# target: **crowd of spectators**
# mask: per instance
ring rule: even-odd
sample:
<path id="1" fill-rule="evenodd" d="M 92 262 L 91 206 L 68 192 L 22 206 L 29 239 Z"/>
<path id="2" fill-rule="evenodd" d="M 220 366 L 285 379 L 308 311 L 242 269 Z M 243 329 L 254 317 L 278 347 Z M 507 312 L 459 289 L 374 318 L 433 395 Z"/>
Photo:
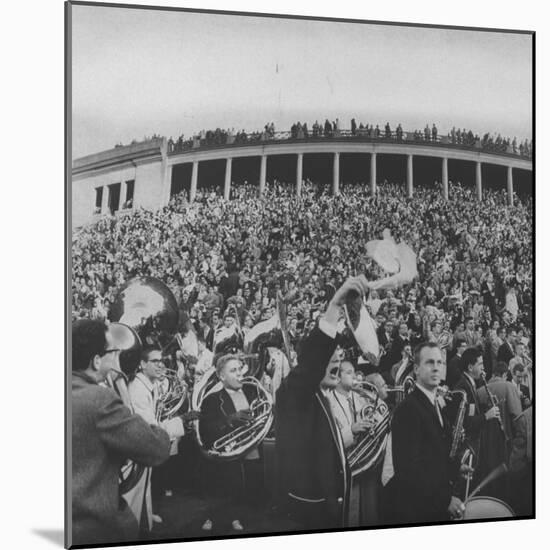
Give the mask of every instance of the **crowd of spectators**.
<path id="1" fill-rule="evenodd" d="M 380 269 L 366 257 L 366 242 L 378 238 L 387 227 L 397 241 L 405 240 L 417 253 L 419 276 L 412 284 L 394 291 L 371 292 L 367 304 L 380 329 L 393 333 L 407 331 L 412 344 L 436 333 L 454 343 L 469 321 L 481 340 L 495 338 L 497 328 L 514 326 L 530 345 L 533 296 L 533 259 L 532 255 L 533 211 L 532 198 L 516 199 L 513 206 L 507 206 L 506 191 L 486 190 L 483 202 L 477 200 L 473 189 L 450 183 L 448 201 L 443 200 L 441 189 L 416 186 L 414 198 L 406 199 L 401 186 L 385 182 L 379 185 L 376 196 L 370 196 L 367 184 L 343 184 L 338 196 L 331 195 L 329 187 L 305 181 L 301 197 L 295 197 L 295 185 L 277 181 L 267 186 L 261 198 L 255 185 L 234 185 L 230 200 L 224 200 L 220 188 L 200 189 L 193 204 L 188 203 L 185 192 L 173 197 L 167 206 L 155 212 L 138 209 L 122 217 L 105 217 L 72 237 L 72 317 L 106 317 L 120 286 L 136 275 L 157 277 L 167 284 L 177 298 L 182 324 L 191 321 L 197 333 L 206 340 L 221 322 L 230 303 L 245 330 L 274 315 L 277 291 L 282 293 L 287 307 L 289 332 L 295 348 L 312 327 L 333 293 L 348 276 L 364 272 L 370 281 L 381 276 Z"/>
<path id="2" fill-rule="evenodd" d="M 486 133 L 481 137 L 470 130 L 462 129 L 453 127 L 446 136 L 439 134 L 437 126 L 432 122 L 431 128 L 427 123 L 424 129 L 417 129 L 411 132 L 404 132 L 400 122 L 393 130 L 388 121 L 382 129 L 377 125 L 362 122 L 358 124 L 355 118 L 351 119 L 351 130 L 342 129 L 339 119 L 337 118 L 331 122 L 328 118 L 322 124 L 316 120 L 312 125 L 308 126 L 307 122 L 296 122 L 291 125 L 289 132 L 275 132 L 274 122 L 267 123 L 262 131 L 247 133 L 244 129 L 237 132 L 233 129 L 227 129 L 203 130 L 198 134 L 186 140 L 182 134 L 175 140 L 169 137 L 168 144 L 168 152 L 174 152 L 183 151 L 204 146 L 209 146 L 262 141 L 277 139 L 304 139 L 342 137 L 352 139 L 358 137 L 373 139 L 395 140 L 399 141 L 408 140 L 436 143 L 440 142 L 454 145 L 480 149 L 485 151 L 512 154 L 528 158 L 532 158 L 532 141 L 526 139 L 518 143 L 516 136 L 512 139 Z"/>

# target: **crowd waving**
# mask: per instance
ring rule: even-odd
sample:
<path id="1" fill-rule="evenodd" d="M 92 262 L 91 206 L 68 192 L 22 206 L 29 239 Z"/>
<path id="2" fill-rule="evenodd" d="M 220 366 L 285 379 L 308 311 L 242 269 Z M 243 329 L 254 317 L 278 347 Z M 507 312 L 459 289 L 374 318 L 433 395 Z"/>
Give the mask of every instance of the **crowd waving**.
<path id="1" fill-rule="evenodd" d="M 260 198 L 254 185 L 235 186 L 228 202 L 213 188 L 199 190 L 195 202 L 189 204 L 184 193 L 173 197 L 169 205 L 155 212 L 139 209 L 124 217 L 108 217 L 80 230 L 73 240 L 73 318 L 86 317 L 105 318 L 121 284 L 138 275 L 159 277 L 172 289 L 178 301 L 182 319 L 191 320 L 197 333 L 207 334 L 212 328 L 213 317 L 234 303 L 245 328 L 273 315 L 276 292 L 282 292 L 287 306 L 291 336 L 297 344 L 311 328 L 334 291 L 348 276 L 363 272 L 370 278 L 380 275 L 366 257 L 366 243 L 388 228 L 397 241 L 406 240 L 417 252 L 419 277 L 410 285 L 395 292 L 371 292 L 368 306 L 380 325 L 389 322 L 395 332 L 401 322 L 406 322 L 414 343 L 427 335 L 436 320 L 441 323 L 440 329 L 452 336 L 463 330 L 467 318 L 472 318 L 480 338 L 492 338 L 495 320 L 503 327 L 516 325 L 526 339 L 530 338 L 532 307 L 532 199 L 517 200 L 513 206 L 507 206 L 505 192 L 488 190 L 483 202 L 478 202 L 471 189 L 451 183 L 449 201 L 444 200 L 439 189 L 418 187 L 412 200 L 404 198 L 401 187 L 388 183 L 380 185 L 376 197 L 371 196 L 366 185 L 344 185 L 339 196 L 330 196 L 328 188 L 306 181 L 300 198 L 295 197 L 293 185 L 276 182 Z"/>
<path id="2" fill-rule="evenodd" d="M 172 291 L 178 303 L 181 334 L 191 327 L 197 335 L 199 356 L 195 362 L 183 366 L 187 383 L 196 384 L 213 367 L 224 389 L 209 396 L 200 408 L 202 440 L 222 421 L 247 421 L 254 396 L 243 391 L 241 403 L 234 397 L 241 388 L 239 356 L 223 353 L 216 358 L 215 336 L 236 321 L 245 335 L 259 323 L 273 318 L 281 306 L 286 309 L 291 364 L 278 391 L 275 406 L 275 449 L 288 496 L 308 478 L 317 493 L 341 504 L 345 498 L 330 485 L 347 467 L 347 460 L 330 462 L 330 456 L 343 457 L 330 445 L 317 452 L 318 432 L 331 433 L 325 412 L 315 409 L 325 395 L 348 453 L 364 426 L 355 420 L 345 432 L 345 418 L 338 416 L 339 397 L 364 378 L 378 389 L 376 401 L 388 398 L 387 386 L 399 386 L 414 366 L 416 389 L 395 410 L 389 442 L 377 468 L 355 477 L 344 494 L 351 507 L 345 526 L 411 523 L 462 517 L 462 501 L 448 494 L 450 473 L 443 468 L 448 450 L 442 449 L 439 461 L 429 445 L 422 448 L 430 465 L 411 475 L 420 481 L 420 493 L 402 491 L 403 476 L 410 470 L 409 441 L 426 443 L 422 433 L 410 436 L 413 427 L 447 429 L 443 418 L 413 422 L 411 403 L 440 380 L 427 365 L 430 357 L 446 367 L 441 376 L 451 388 L 460 388 L 469 375 L 478 381 L 481 357 L 490 384 L 501 386 L 512 396 L 513 414 L 525 427 L 532 410 L 533 205 L 531 197 L 517 198 L 509 206 L 505 190 L 487 189 L 481 202 L 473 189 L 451 182 L 447 201 L 438 186 L 416 186 L 414 197 L 406 198 L 402 186 L 386 182 L 378 185 L 374 197 L 366 184 L 343 184 L 338 195 L 331 194 L 330 186 L 306 180 L 298 198 L 294 183 L 273 181 L 260 196 L 257 185 L 235 184 L 227 201 L 218 186 L 201 187 L 191 204 L 185 192 L 173 196 L 168 205 L 156 211 L 137 209 L 122 216 L 107 216 L 73 234 L 72 247 L 72 300 L 73 332 L 87 325 L 97 323 L 102 331 L 121 286 L 137 275 L 160 278 Z M 377 326 L 378 354 L 362 352 L 350 334 L 332 335 L 345 293 L 358 287 L 359 280 L 376 281 L 385 274 L 367 254 L 367 242 L 387 236 L 389 231 L 397 243 L 406 242 L 416 254 L 418 277 L 398 289 L 366 292 L 366 306 Z M 266 503 L 262 487 L 263 466 L 257 449 L 238 462 L 204 461 L 201 478 L 209 503 L 200 532 L 205 533 L 229 518 L 232 532 L 245 530 L 250 523 L 235 485 L 241 478 L 233 468 L 244 466 L 249 498 L 247 511 Z M 529 514 L 529 478 L 524 477 L 523 450 L 529 458 L 528 428 L 511 433 L 511 415 L 500 417 L 494 402 L 485 413 L 474 397 L 469 407 L 480 421 L 498 419 L 515 438 L 508 462 L 517 471 L 506 491 L 519 515 Z M 137 376 L 132 382 L 150 402 L 149 388 L 162 361 L 161 349 L 144 347 Z M 299 527 L 318 528 L 342 526 L 342 516 L 327 505 L 324 514 L 287 516 Z M 480 459 L 477 481 L 502 459 L 496 446 L 483 436 L 476 452 Z M 180 427 L 172 442 L 183 435 L 179 460 L 190 461 L 177 471 L 198 471 L 188 442 L 196 441 L 179 416 Z M 178 477 L 172 471 L 173 459 L 154 482 L 170 497 Z M 89 387 L 90 369 L 73 375 L 73 408 L 81 405 L 80 389 Z M 304 390 L 304 379 L 319 387 L 319 401 Z M 163 457 L 152 456 L 151 465 L 167 458 L 171 448 L 165 436 Z M 223 489 L 224 500 L 218 509 L 210 496 Z M 108 353 L 96 354 L 93 365 L 110 361 Z M 425 498 L 425 487 L 433 487 L 441 499 Z M 148 503 L 149 531 L 154 520 L 152 503 Z M 465 424 L 466 435 L 477 441 L 471 424 Z M 89 472 L 89 463 L 82 459 L 82 472 Z M 150 426 L 141 426 L 151 439 Z M 339 378 L 331 371 L 335 360 Z M 82 441 L 89 439 L 83 430 Z"/>

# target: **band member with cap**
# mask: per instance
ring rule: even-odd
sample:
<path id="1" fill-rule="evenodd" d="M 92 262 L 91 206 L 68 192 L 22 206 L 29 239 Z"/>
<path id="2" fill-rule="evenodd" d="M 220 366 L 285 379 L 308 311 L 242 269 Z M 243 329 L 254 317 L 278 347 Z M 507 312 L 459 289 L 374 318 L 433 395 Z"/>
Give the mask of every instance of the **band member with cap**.
<path id="1" fill-rule="evenodd" d="M 215 526 L 224 528 L 230 526 L 235 531 L 242 531 L 245 527 L 242 522 L 246 509 L 244 505 L 254 503 L 263 496 L 263 468 L 259 450 L 255 447 L 241 459 L 229 461 L 206 460 L 204 475 L 209 483 L 208 492 L 223 499 L 219 507 L 209 511 L 210 516 L 202 526 L 203 531 L 211 531 Z M 209 394 L 202 403 L 199 427 L 201 438 L 206 448 L 210 448 L 217 439 L 246 424 L 252 419 L 251 405 L 258 397 L 258 390 L 253 386 L 243 384 L 243 364 L 239 357 L 233 354 L 225 354 L 216 360 L 216 372 L 223 387 L 219 391 Z"/>
<path id="2" fill-rule="evenodd" d="M 298 365 L 290 371 L 277 393 L 275 417 L 276 451 L 282 503 L 289 515 L 303 527 L 309 529 L 328 529 L 347 526 L 347 520 L 351 482 L 350 470 L 347 462 L 344 442 L 326 395 L 328 389 L 321 387 L 321 380 L 337 382 L 341 359 L 339 353 L 335 354 L 337 325 L 349 292 L 364 294 L 369 286 L 364 276 L 350 278 L 335 292 L 318 324 L 303 342 L 298 358 Z"/>
<path id="3" fill-rule="evenodd" d="M 70 446 L 72 450 L 72 538 L 69 545 L 83 545 L 137 541 L 139 536 L 138 521 L 119 492 L 119 475 L 121 467 L 128 458 L 145 466 L 158 465 L 169 457 L 170 441 L 168 434 L 158 426 L 151 425 L 139 415 L 133 414 L 112 389 L 100 385 L 112 371 L 121 372 L 118 360 L 119 353 L 112 336 L 103 322 L 98 320 L 80 319 L 72 324 L 72 381 L 71 416 L 72 426 Z"/>
<path id="4" fill-rule="evenodd" d="M 414 371 L 416 379 L 416 388 L 396 407 L 392 421 L 392 455 L 394 474 L 386 486 L 387 495 L 390 500 L 391 517 L 386 518 L 387 523 L 405 524 L 438 521 L 445 521 L 462 516 L 463 504 L 453 493 L 453 482 L 458 475 L 458 466 L 452 463 L 449 458 L 451 443 L 451 427 L 442 414 L 436 391 L 441 381 L 443 363 L 440 349 L 436 343 L 420 343 L 414 351 Z"/>
<path id="5" fill-rule="evenodd" d="M 159 380 L 162 376 L 164 369 L 161 350 L 155 346 L 145 346 L 142 351 L 139 368 L 134 378 L 129 382 L 128 389 L 134 412 L 141 416 L 151 425 L 158 425 L 157 411 L 159 390 L 158 385 Z M 153 526 L 153 522 L 162 523 L 162 519 L 157 515 L 153 514 L 152 509 L 151 482 L 152 469 L 146 467 L 138 484 L 124 496 L 137 518 L 143 518 L 142 527 L 146 531 L 150 531 Z M 184 435 L 184 429 L 181 417 L 177 417 L 163 422 L 162 426 L 170 436 L 171 444 L 171 455 L 177 453 L 177 444 L 176 439 Z M 163 463 L 162 468 L 166 468 L 171 462 Z"/>

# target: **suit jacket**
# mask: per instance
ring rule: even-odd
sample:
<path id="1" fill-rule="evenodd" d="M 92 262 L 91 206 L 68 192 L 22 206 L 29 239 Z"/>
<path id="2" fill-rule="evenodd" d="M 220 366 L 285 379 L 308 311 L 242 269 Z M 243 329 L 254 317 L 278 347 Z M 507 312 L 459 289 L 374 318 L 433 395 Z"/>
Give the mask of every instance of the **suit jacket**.
<path id="1" fill-rule="evenodd" d="M 316 518 L 317 528 L 327 529 L 346 526 L 351 477 L 341 436 L 332 414 L 330 404 L 319 387 L 329 361 L 336 347 L 336 341 L 316 327 L 302 343 L 297 366 L 291 370 L 277 392 L 276 403 L 275 426 L 279 484 L 283 498 L 288 505 L 300 509 L 300 513 Z"/>
<path id="2" fill-rule="evenodd" d="M 69 542 L 73 545 L 88 545 L 98 543 L 127 542 L 138 540 L 138 523 L 119 492 L 119 473 L 121 467 L 128 458 L 145 466 L 157 466 L 169 457 L 170 443 L 168 435 L 164 430 L 150 425 L 137 414 L 132 414 L 113 390 L 100 386 L 90 377 L 83 373 L 72 372 L 72 428 L 71 437 L 72 463 L 72 538 Z"/>
<path id="3" fill-rule="evenodd" d="M 392 421 L 392 456 L 395 475 L 388 484 L 389 493 L 392 501 L 390 523 L 412 523 L 450 520 L 447 509 L 452 497 L 452 483 L 457 473 L 457 468 L 449 459 L 451 440 L 450 426 L 445 418 L 442 427 L 435 409 L 427 396 L 418 387 L 396 408 Z"/>
<path id="4" fill-rule="evenodd" d="M 208 495 L 229 498 L 236 502 L 242 498 L 245 486 L 243 462 L 244 458 L 239 460 L 224 461 L 207 459 L 202 463 L 203 488 Z M 231 432 L 237 426 L 232 426 L 230 422 L 230 416 L 236 412 L 235 406 L 227 390 L 222 389 L 207 396 L 202 403 L 199 425 L 200 436 L 207 449 L 219 438 Z M 248 402 L 250 404 L 258 397 L 257 390 L 249 385 L 243 385 L 243 391 Z"/>
<path id="5" fill-rule="evenodd" d="M 479 450 L 480 438 L 481 432 L 486 420 L 484 413 L 482 412 L 481 405 L 477 391 L 470 381 L 463 373 L 460 379 L 455 386 L 454 390 L 462 390 L 466 392 L 467 400 L 467 405 L 464 420 L 464 426 L 466 437 L 475 449 L 473 450 Z"/>
<path id="6" fill-rule="evenodd" d="M 508 342 L 504 342 L 499 348 L 497 354 L 497 361 L 504 361 L 508 365 L 510 360 L 516 355 Z"/>
<path id="7" fill-rule="evenodd" d="M 511 441 L 513 436 L 513 425 L 514 419 L 520 415 L 522 411 L 520 396 L 517 387 L 512 383 L 500 378 L 494 377 L 488 381 L 489 391 L 496 396 L 498 400 L 501 417 L 507 438 Z M 491 404 L 485 388 L 481 387 L 477 391 L 480 403 L 487 408 L 490 408 Z"/>
<path id="8" fill-rule="evenodd" d="M 214 442 L 219 438 L 228 433 L 233 429 L 230 423 L 230 418 L 236 411 L 233 401 L 226 389 L 222 389 L 207 396 L 202 403 L 199 427 L 202 440 L 206 447 L 211 447 Z M 258 396 L 257 390 L 253 387 L 249 385 L 243 385 L 243 392 L 250 405 Z"/>

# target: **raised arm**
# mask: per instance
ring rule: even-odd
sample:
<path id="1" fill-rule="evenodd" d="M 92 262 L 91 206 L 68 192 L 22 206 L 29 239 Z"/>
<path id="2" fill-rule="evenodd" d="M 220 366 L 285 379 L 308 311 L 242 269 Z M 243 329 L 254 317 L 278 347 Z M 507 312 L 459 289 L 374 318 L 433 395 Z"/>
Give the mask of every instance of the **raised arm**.
<path id="1" fill-rule="evenodd" d="M 131 412 L 113 392 L 105 391 L 101 396 L 96 418 L 96 427 L 103 442 L 107 447 L 119 453 L 123 459 L 129 458 L 140 464 L 147 466 L 154 466 L 163 462 L 169 457 L 170 447 L 170 440 L 167 432 L 156 426 L 150 425 L 140 416 Z"/>
<path id="2" fill-rule="evenodd" d="M 349 278 L 337 291 L 330 302 L 325 313 L 320 320 L 319 324 L 303 342 L 298 359 L 298 365 L 291 371 L 281 387 L 280 391 L 291 393 L 301 398 L 314 394 L 325 373 L 326 368 L 336 348 L 336 335 L 338 322 L 347 297 L 350 292 L 359 293 L 362 297 L 368 289 L 368 283 L 364 276 Z"/>

